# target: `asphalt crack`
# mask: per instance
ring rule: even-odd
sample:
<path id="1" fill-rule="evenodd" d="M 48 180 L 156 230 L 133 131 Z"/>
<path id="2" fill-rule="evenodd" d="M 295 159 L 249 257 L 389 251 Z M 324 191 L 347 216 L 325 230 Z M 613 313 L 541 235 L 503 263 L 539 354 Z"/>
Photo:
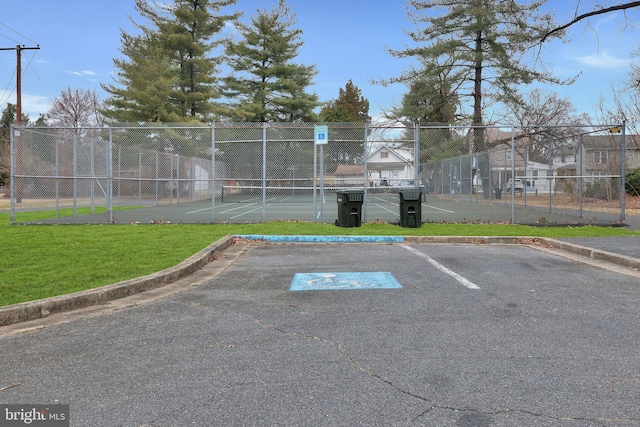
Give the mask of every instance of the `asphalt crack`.
<path id="1" fill-rule="evenodd" d="M 301 333 L 282 329 L 273 324 L 254 317 L 255 321 L 260 325 L 280 333 L 303 339 L 308 339 L 321 342 L 336 347 L 340 353 L 347 361 L 350 365 L 358 371 L 390 387 L 403 394 L 419 400 L 429 405 L 429 407 L 414 418 L 411 422 L 416 422 L 426 415 L 435 410 L 445 410 L 463 413 L 469 413 L 492 417 L 514 413 L 524 414 L 532 417 L 549 419 L 556 421 L 582 421 L 597 422 L 620 423 L 638 423 L 640 419 L 634 418 L 582 417 L 557 416 L 519 409 L 508 408 L 492 411 L 482 411 L 471 408 L 459 408 L 454 406 L 438 405 L 434 400 L 404 389 L 377 373 L 359 364 L 340 341 L 329 340 L 320 336 Z"/>

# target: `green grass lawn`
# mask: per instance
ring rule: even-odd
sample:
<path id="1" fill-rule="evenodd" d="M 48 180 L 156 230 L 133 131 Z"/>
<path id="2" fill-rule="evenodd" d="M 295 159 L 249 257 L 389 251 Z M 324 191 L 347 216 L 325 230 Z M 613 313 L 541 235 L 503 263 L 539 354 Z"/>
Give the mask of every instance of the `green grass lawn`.
<path id="1" fill-rule="evenodd" d="M 0 258 L 0 306 L 7 305 L 85 290 L 149 274 L 174 266 L 228 234 L 342 235 L 419 235 L 509 236 L 570 237 L 636 235 L 640 232 L 610 227 L 541 227 L 481 224 L 425 224 L 419 229 L 403 228 L 388 224 L 365 224 L 358 228 L 340 228 L 332 225 L 302 222 L 272 222 L 257 224 L 180 225 L 176 224 L 150 225 L 106 225 L 10 226 L 9 214 L 0 213 L 0 232 L 3 244 L 3 252 Z"/>

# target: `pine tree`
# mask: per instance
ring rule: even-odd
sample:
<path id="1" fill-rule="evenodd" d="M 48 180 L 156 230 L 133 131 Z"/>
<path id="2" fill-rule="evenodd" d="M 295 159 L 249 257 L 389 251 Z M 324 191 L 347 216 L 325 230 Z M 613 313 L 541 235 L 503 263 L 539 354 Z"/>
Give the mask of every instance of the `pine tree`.
<path id="1" fill-rule="evenodd" d="M 303 42 L 299 39 L 303 31 L 292 27 L 296 24 L 295 16 L 286 5 L 284 0 L 280 0 L 278 6 L 270 11 L 259 11 L 257 16 L 251 18 L 251 24 L 237 24 L 242 40 L 226 44 L 226 52 L 234 74 L 224 79 L 226 97 L 231 101 L 228 115 L 235 120 L 257 122 L 286 121 L 315 121 L 313 109 L 318 106 L 317 95 L 305 92 L 316 73 L 315 66 L 306 66 L 293 63 Z"/>
<path id="2" fill-rule="evenodd" d="M 541 34 L 553 27 L 553 16 L 537 13 L 546 0 L 536 0 L 527 2 L 512 0 L 409 0 L 410 5 L 416 10 L 409 15 L 413 21 L 424 26 L 408 33 L 419 46 L 391 52 L 395 57 L 416 57 L 425 67 L 416 73 L 428 78 L 444 74 L 448 76 L 449 80 L 460 96 L 466 92 L 472 97 L 473 103 L 471 116 L 473 125 L 477 126 L 472 151 L 481 151 L 487 148 L 482 132 L 479 127 L 483 125 L 483 110 L 485 99 L 495 99 L 506 94 L 515 93 L 516 86 L 536 81 L 562 83 L 545 70 L 538 70 L 526 63 L 525 56 L 531 47 L 538 45 Z M 408 74 L 392 81 L 404 81 L 415 76 L 416 70 Z M 433 14 L 439 10 L 445 10 L 442 14 Z"/>
<path id="3" fill-rule="evenodd" d="M 115 59 L 114 64 L 117 68 L 115 81 L 119 85 L 102 85 L 103 89 L 112 95 L 105 102 L 109 107 L 104 111 L 104 115 L 119 122 L 179 122 L 183 119 L 176 101 L 174 88 L 178 85 L 178 78 L 174 70 L 175 66 L 165 57 L 164 52 L 154 40 L 154 34 L 134 36 L 121 33 L 122 45 L 121 51 L 128 59 Z"/>
<path id="4" fill-rule="evenodd" d="M 115 59 L 114 63 L 118 69 L 116 81 L 119 85 L 103 85 L 104 89 L 113 96 L 105 101 L 111 108 L 105 113 L 110 117 L 123 121 L 174 121 L 197 120 L 206 121 L 212 119 L 217 112 L 216 105 L 212 101 L 220 97 L 217 75 L 221 58 L 212 56 L 212 50 L 224 40 L 213 40 L 214 36 L 220 33 L 226 23 L 237 19 L 238 14 L 223 15 L 218 12 L 224 7 L 235 4 L 238 0 L 173 0 L 171 4 L 161 5 L 156 3 L 152 6 L 145 0 L 136 0 L 136 10 L 152 23 L 152 27 L 136 24 L 142 34 L 136 35 L 121 33 L 122 46 L 121 51 L 127 59 Z"/>
<path id="5" fill-rule="evenodd" d="M 14 123 L 16 115 L 16 105 L 7 102 L 5 110 L 3 110 L 0 120 L 0 185 L 4 186 L 9 184 L 11 159 L 10 154 L 10 126 Z M 24 122 L 28 124 L 28 120 Z"/>
<path id="6" fill-rule="evenodd" d="M 387 116 L 388 118 L 398 120 L 402 122 L 407 126 L 411 126 L 417 123 L 425 125 L 428 124 L 450 124 L 455 122 L 458 98 L 456 93 L 451 92 L 450 84 L 444 81 L 434 81 L 431 79 L 418 79 L 410 82 L 408 91 L 404 94 L 400 105 L 391 109 Z"/>
<path id="7" fill-rule="evenodd" d="M 369 115 L 369 101 L 363 97 L 359 88 L 353 84 L 352 80 L 349 80 L 344 88 L 339 88 L 338 98 L 330 101 L 325 104 L 320 111 L 320 115 L 323 121 L 328 122 L 369 122 L 371 118 Z"/>
<path id="8" fill-rule="evenodd" d="M 402 140 L 409 141 L 414 140 L 413 126 L 419 125 L 420 161 L 425 162 L 465 154 L 459 138 L 449 128 L 440 126 L 455 123 L 458 104 L 458 95 L 451 90 L 451 85 L 445 76 L 421 76 L 408 83 L 408 91 L 404 94 L 400 105 L 393 108 L 386 114 L 387 118 L 400 121 L 407 127 Z M 426 129 L 422 127 L 426 125 L 440 125 L 439 127 Z M 406 143 L 410 148 L 412 144 Z"/>
<path id="9" fill-rule="evenodd" d="M 511 0 L 409 0 L 408 4 L 416 10 L 410 13 L 410 17 L 417 25 L 425 25 L 407 33 L 418 46 L 391 52 L 395 57 L 415 57 L 424 65 L 424 69 L 412 71 L 393 81 L 405 81 L 420 73 L 427 78 L 446 74 L 459 96 L 469 94 L 473 101 L 471 120 L 473 127 L 473 140 L 468 152 L 479 152 L 488 149 L 484 136 L 483 109 L 485 105 L 485 98 L 489 100 L 515 96 L 517 86 L 534 82 L 560 83 L 562 82 L 543 69 L 537 69 L 526 61 L 526 55 L 553 26 L 553 17 L 549 14 L 539 14 L 539 10 L 546 0 L 521 1 Z M 485 197 L 491 193 L 489 165 L 484 161 L 479 167 L 479 173 L 482 178 Z M 558 37 L 563 34 L 559 32 L 553 35 Z"/>

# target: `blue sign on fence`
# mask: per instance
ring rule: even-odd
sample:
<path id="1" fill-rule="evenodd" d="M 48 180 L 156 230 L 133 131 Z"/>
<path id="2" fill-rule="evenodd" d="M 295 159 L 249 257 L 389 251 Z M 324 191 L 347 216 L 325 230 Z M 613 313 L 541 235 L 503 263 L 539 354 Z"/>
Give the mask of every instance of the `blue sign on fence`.
<path id="1" fill-rule="evenodd" d="M 322 125 L 316 125 L 318 126 L 314 126 L 314 139 L 315 145 L 326 145 L 328 142 L 328 126 Z"/>

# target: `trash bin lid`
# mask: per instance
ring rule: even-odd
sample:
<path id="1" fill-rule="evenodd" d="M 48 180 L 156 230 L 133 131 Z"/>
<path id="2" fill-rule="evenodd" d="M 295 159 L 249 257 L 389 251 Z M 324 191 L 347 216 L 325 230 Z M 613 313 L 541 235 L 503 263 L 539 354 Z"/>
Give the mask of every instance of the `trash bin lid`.
<path id="1" fill-rule="evenodd" d="M 348 192 L 344 194 L 347 196 L 348 201 L 363 201 L 363 197 L 364 193 L 362 192 Z"/>
<path id="2" fill-rule="evenodd" d="M 402 200 L 419 200 L 421 199 L 422 191 L 421 189 L 410 189 L 406 190 L 401 190 L 399 193 Z"/>

